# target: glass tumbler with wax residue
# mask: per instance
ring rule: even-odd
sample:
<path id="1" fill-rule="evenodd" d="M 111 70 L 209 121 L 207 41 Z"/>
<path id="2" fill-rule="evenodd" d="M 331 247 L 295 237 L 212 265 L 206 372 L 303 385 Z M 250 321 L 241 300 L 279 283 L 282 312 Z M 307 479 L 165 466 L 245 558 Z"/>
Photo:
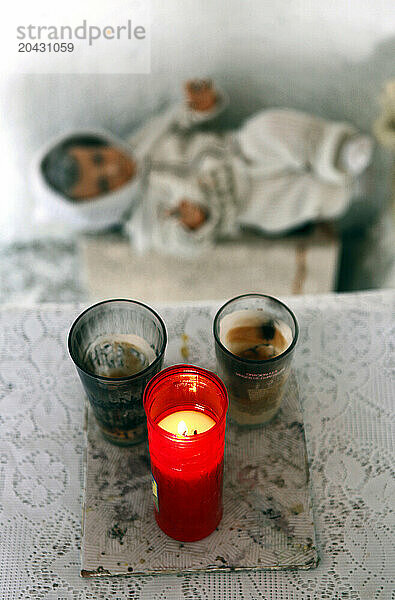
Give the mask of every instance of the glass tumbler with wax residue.
<path id="1" fill-rule="evenodd" d="M 148 306 L 136 301 L 124 299 L 115 299 L 101 302 L 89 308 L 80 315 L 72 325 L 68 340 L 69 351 L 78 373 L 98 424 L 104 437 L 109 441 L 118 445 L 131 445 L 146 439 L 146 420 L 143 405 L 143 392 L 147 383 L 162 367 L 167 340 L 166 328 L 160 316 Z"/>
<path id="2" fill-rule="evenodd" d="M 294 314 L 285 304 L 273 297 L 261 294 L 252 293 L 233 298 L 221 307 L 215 317 L 213 325 L 218 372 L 227 387 L 230 402 L 229 417 L 241 426 L 257 426 L 268 422 L 275 417 L 280 408 L 291 370 L 291 364 L 298 337 L 298 324 Z"/>

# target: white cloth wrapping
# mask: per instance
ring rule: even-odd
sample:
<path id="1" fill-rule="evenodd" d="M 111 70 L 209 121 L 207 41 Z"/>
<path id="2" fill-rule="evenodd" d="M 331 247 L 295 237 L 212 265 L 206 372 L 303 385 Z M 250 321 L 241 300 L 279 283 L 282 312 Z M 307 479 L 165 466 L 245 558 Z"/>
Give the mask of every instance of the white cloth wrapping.
<path id="1" fill-rule="evenodd" d="M 193 256 L 200 252 L 219 236 L 225 235 L 230 236 L 238 232 L 237 216 L 241 213 L 243 200 L 248 194 L 248 178 L 243 162 L 234 150 L 232 136 L 197 130 L 195 126 L 211 120 L 219 114 L 227 102 L 222 95 L 218 108 L 206 113 L 197 113 L 188 109 L 185 105 L 168 111 L 150 121 L 131 137 L 129 142 L 138 161 L 144 165 L 145 176 L 140 204 L 133 213 L 126 227 L 135 248 L 142 252 L 151 249 L 176 255 Z M 191 231 L 182 226 L 175 218 L 168 215 L 169 211 L 175 208 L 184 197 L 204 207 L 208 214 L 208 219 L 197 231 Z"/>
<path id="2" fill-rule="evenodd" d="M 312 221 L 334 219 L 343 213 L 351 201 L 356 181 L 351 164 L 339 159 L 346 140 L 352 140 L 357 132 L 350 124 L 329 122 L 297 111 L 280 109 L 263 111 L 251 119 L 237 132 L 224 134 L 202 131 L 195 128 L 195 114 L 184 106 L 177 110 L 173 109 L 146 124 L 130 141 L 136 156 L 145 163 L 146 171 L 145 186 L 140 205 L 126 226 L 133 243 L 141 252 L 150 248 L 173 254 L 194 255 L 220 237 L 236 234 L 240 226 L 252 227 L 266 233 L 279 234 Z M 197 231 L 189 231 L 173 217 L 169 216 L 169 209 L 174 208 L 184 197 L 206 208 L 208 215 L 206 223 Z M 367 147 L 366 160 L 365 165 L 369 162 L 371 147 Z M 211 113 L 199 117 L 201 121 L 211 119 Z"/>
<path id="3" fill-rule="evenodd" d="M 304 113 L 288 110 L 270 110 L 257 115 L 248 121 L 237 136 L 243 154 L 246 158 L 247 168 L 251 181 L 251 195 L 246 208 L 240 216 L 240 223 L 258 228 L 265 232 L 280 233 L 311 221 L 332 219 L 342 214 L 352 198 L 353 178 L 350 173 L 341 171 L 337 166 L 340 149 L 344 141 L 356 133 L 355 129 L 346 123 L 331 123 Z"/>

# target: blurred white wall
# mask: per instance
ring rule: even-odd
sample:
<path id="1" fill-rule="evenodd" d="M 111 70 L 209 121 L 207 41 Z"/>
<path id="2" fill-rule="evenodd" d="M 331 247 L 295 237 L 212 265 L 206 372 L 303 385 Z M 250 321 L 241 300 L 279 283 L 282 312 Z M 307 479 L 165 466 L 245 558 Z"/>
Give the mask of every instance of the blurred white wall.
<path id="1" fill-rule="evenodd" d="M 0 207 L 0 237 L 2 241 L 30 238 L 35 230 L 32 220 L 32 201 L 27 174 L 32 154 L 50 137 L 72 127 L 100 125 L 122 136 L 164 104 L 178 97 L 182 81 L 188 77 L 210 74 L 229 92 L 231 100 L 228 124 L 236 126 L 242 118 L 263 107 L 290 106 L 310 111 L 328 118 L 351 121 L 368 132 L 379 111 L 377 98 L 384 81 L 394 75 L 395 37 L 395 15 L 393 0 L 230 0 L 152 0 L 152 71 L 150 75 L 23 75 L 0 79 L 0 97 L 2 117 L 0 128 L 1 144 L 1 176 L 3 195 Z"/>

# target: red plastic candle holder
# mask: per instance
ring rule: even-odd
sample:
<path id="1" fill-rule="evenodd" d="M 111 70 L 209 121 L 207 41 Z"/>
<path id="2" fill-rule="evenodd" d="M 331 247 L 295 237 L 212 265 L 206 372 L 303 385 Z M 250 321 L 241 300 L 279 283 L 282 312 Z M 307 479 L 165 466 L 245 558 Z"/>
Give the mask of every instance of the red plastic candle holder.
<path id="1" fill-rule="evenodd" d="M 199 540 L 209 535 L 218 525 L 222 517 L 222 502 L 223 468 L 226 416 L 228 405 L 227 391 L 221 380 L 214 374 L 204 369 L 188 365 L 176 365 L 163 370 L 150 381 L 144 392 L 144 406 L 147 417 L 149 447 L 151 463 L 155 518 L 160 528 L 168 535 L 177 540 L 187 542 Z M 215 425 L 206 432 L 184 437 L 166 431 L 157 424 L 167 415 L 182 410 L 194 410 L 204 412 L 215 421 Z"/>

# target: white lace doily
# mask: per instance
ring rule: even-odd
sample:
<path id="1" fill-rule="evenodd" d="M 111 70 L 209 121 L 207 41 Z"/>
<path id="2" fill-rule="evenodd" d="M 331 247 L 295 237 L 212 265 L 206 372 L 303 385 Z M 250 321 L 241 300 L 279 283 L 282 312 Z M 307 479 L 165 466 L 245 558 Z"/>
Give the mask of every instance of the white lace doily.
<path id="1" fill-rule="evenodd" d="M 0 597 L 5 600 L 27 599 L 66 600 L 200 600 L 335 599 L 386 600 L 394 598 L 394 524 L 393 501 L 395 494 L 393 449 L 394 431 L 394 338 L 393 319 L 395 301 L 393 292 L 291 298 L 287 302 L 296 312 L 301 328 L 301 337 L 295 359 L 299 382 L 310 463 L 312 494 L 318 545 L 321 561 L 317 570 L 305 572 L 249 572 L 150 577 L 126 577 L 85 580 L 79 577 L 81 529 L 83 417 L 82 388 L 66 349 L 67 332 L 81 306 L 46 306 L 27 308 L 4 307 L 0 313 Z M 213 306 L 158 308 L 167 323 L 169 334 L 167 363 L 190 361 L 212 369 L 214 358 L 212 332 Z M 172 335 L 181 318 L 188 338 L 178 339 Z"/>

